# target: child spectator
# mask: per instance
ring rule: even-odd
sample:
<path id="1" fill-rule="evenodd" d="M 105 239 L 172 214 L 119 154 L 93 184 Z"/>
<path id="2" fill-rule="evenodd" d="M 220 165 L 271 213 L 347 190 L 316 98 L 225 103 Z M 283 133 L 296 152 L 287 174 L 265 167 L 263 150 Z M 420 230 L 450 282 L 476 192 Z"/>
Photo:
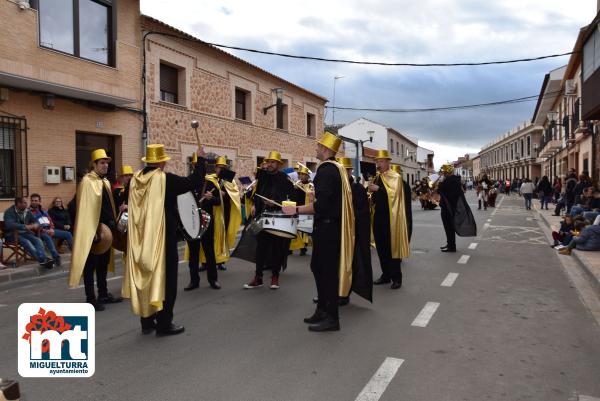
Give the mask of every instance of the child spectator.
<path id="1" fill-rule="evenodd" d="M 574 227 L 574 218 L 570 215 L 565 215 L 560 225 L 559 231 L 553 231 L 552 236 L 554 243 L 550 246 L 553 248 L 559 245 L 568 245 L 572 239 Z"/>

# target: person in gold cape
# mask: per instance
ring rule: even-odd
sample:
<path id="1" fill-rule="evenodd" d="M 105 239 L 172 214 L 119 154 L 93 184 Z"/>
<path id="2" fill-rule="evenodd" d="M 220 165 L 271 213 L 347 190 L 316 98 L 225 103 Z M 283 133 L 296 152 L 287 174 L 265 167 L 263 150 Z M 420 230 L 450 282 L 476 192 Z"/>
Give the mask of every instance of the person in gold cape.
<path id="1" fill-rule="evenodd" d="M 305 206 L 284 206 L 283 211 L 287 214 L 314 214 L 313 241 L 313 251 L 311 261 L 311 267 L 315 280 L 318 296 L 317 308 L 313 315 L 303 320 L 309 325 L 309 331 L 319 332 L 340 330 L 338 310 L 338 296 L 347 297 L 352 286 L 352 268 L 355 238 L 354 217 L 350 184 L 344 167 L 334 160 L 342 139 L 326 131 L 317 145 L 317 158 L 322 161 L 318 167 L 314 181 L 315 190 L 314 201 Z"/>
<path id="2" fill-rule="evenodd" d="M 177 196 L 190 191 L 199 191 L 204 184 L 205 169 L 204 150 L 200 145 L 197 151 L 198 161 L 192 173 L 187 178 L 163 172 L 166 162 L 171 158 L 165 153 L 163 144 L 149 144 L 146 149 L 146 156 L 141 159 L 147 166 L 135 174 L 130 183 L 128 205 L 128 248 L 123 283 L 123 296 L 130 299 L 133 312 L 141 317 L 142 334 L 150 334 L 155 328 L 157 336 L 175 335 L 184 332 L 183 326 L 173 324 L 173 310 L 176 298 L 178 270 L 177 227 L 178 218 L 176 208 Z"/>
<path id="3" fill-rule="evenodd" d="M 118 214 L 119 213 L 127 210 L 127 202 L 129 187 L 129 183 L 134 173 L 132 166 L 128 165 L 123 165 L 120 172 L 119 179 L 119 184 L 113 191 L 113 197 Z"/>
<path id="4" fill-rule="evenodd" d="M 86 301 L 94 306 L 96 311 L 101 311 L 105 309 L 103 304 L 121 302 L 122 297 L 115 297 L 107 291 L 107 274 L 112 252 L 110 248 L 102 254 L 98 255 L 91 252 L 92 245 L 100 239 L 99 223 L 103 223 L 111 230 L 116 230 L 116 213 L 114 201 L 112 196 L 110 183 L 106 177 L 111 159 L 103 148 L 92 151 L 90 165 L 91 171 L 84 176 L 78 187 L 76 198 L 77 204 L 77 210 L 74 229 L 74 241 L 69 278 L 69 286 L 73 288 L 78 286 L 83 274 Z M 98 289 L 98 299 L 95 295 L 94 284 L 94 272 L 96 272 L 96 278 Z"/>
<path id="5" fill-rule="evenodd" d="M 310 194 L 314 192 L 314 185 L 310 180 L 309 169 L 305 166 L 298 166 L 297 172 L 299 180 L 295 186 L 291 198 L 295 202 L 297 206 L 301 206 L 310 203 Z M 300 250 L 300 255 L 305 256 L 310 239 L 308 234 L 298 231 L 296 238 L 291 241 L 289 249 L 291 254 L 294 250 Z"/>
<path id="6" fill-rule="evenodd" d="M 402 285 L 402 275 L 401 266 L 402 258 L 410 256 L 410 248 L 404 183 L 401 176 L 390 169 L 391 159 L 388 150 L 379 150 L 375 158 L 378 172 L 373 182 L 369 184 L 368 189 L 372 194 L 371 199 L 373 210 L 373 233 L 382 272 L 381 277 L 374 281 L 375 286 L 390 283 L 392 289 L 399 289 Z"/>
<path id="7" fill-rule="evenodd" d="M 216 160 L 215 167 L 215 172 L 219 179 L 222 196 L 224 226 L 226 231 L 227 248 L 232 251 L 235 244 L 236 237 L 242 221 L 240 191 L 238 186 L 233 179 L 235 173 L 229 169 L 228 161 L 225 156 L 219 156 Z M 221 257 L 217 257 L 217 270 L 226 270 L 224 263 L 230 258 L 229 253 Z M 224 178 L 225 174 L 229 177 Z"/>

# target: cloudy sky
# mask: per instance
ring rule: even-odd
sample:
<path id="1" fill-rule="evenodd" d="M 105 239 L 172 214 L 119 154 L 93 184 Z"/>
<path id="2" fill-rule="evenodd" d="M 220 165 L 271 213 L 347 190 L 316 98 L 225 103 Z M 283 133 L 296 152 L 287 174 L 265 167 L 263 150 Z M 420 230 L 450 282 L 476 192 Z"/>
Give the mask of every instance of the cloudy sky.
<path id="1" fill-rule="evenodd" d="M 533 57 L 571 51 L 580 28 L 591 22 L 596 13 L 597 0 L 508 0 L 494 1 L 472 0 L 341 0 L 265 1 L 229 0 L 218 1 L 198 0 L 141 0 L 141 11 L 208 42 L 300 55 L 372 61 L 430 63 L 475 62 Z M 538 95 L 545 73 L 567 63 L 567 57 L 525 63 L 476 67 L 429 68 L 366 66 L 298 60 L 235 51 L 236 55 L 292 82 L 333 100 L 333 76 L 345 76 L 336 83 L 335 106 L 367 108 L 422 108 L 471 104 Z M 418 139 L 420 144 L 436 151 L 436 165 L 469 152 L 477 152 L 482 145 L 531 118 L 536 101 L 524 103 L 463 111 L 419 113 L 411 114 L 335 111 L 335 123 L 346 123 L 362 116 L 384 124 Z M 332 113 L 328 110 L 326 121 L 332 123 Z"/>

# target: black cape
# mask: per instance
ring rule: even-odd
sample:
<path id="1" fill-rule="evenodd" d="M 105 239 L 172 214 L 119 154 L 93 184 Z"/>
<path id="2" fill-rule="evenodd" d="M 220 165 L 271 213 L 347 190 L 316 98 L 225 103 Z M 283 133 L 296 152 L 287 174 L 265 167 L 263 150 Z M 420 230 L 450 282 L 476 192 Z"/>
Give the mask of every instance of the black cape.
<path id="1" fill-rule="evenodd" d="M 352 191 L 353 206 L 355 218 L 355 244 L 352 269 L 353 269 L 352 284 L 351 290 L 368 301 L 372 302 L 373 283 L 371 257 L 370 242 L 370 211 L 368 198 L 366 190 L 363 186 L 357 183 L 353 183 L 351 187 Z"/>
<path id="2" fill-rule="evenodd" d="M 463 237 L 473 237 L 477 235 L 476 223 L 473 215 L 464 195 L 461 184 L 460 177 L 455 175 L 451 175 L 444 179 L 439 186 L 439 192 L 441 196 L 441 200 L 440 205 L 443 213 L 447 213 L 453 220 L 456 234 Z"/>

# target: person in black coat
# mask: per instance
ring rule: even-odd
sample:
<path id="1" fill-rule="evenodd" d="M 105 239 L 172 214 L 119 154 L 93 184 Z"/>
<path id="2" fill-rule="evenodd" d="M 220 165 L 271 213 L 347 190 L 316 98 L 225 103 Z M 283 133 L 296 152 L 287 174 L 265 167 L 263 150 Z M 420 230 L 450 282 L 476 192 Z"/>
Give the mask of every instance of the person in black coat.
<path id="1" fill-rule="evenodd" d="M 121 173 L 119 177 L 119 181 L 120 185 L 113 190 L 113 198 L 115 203 L 115 207 L 118 213 L 122 212 L 127 210 L 127 202 L 129 189 L 129 185 L 130 181 L 133 176 L 134 172 L 132 167 L 128 165 L 124 165 L 121 169 Z"/>
<path id="2" fill-rule="evenodd" d="M 55 228 L 71 232 L 73 232 L 73 225 L 68 210 L 64 207 L 62 199 L 58 197 L 53 200 L 52 207 L 48 211 L 49 214 L 54 224 Z"/>

